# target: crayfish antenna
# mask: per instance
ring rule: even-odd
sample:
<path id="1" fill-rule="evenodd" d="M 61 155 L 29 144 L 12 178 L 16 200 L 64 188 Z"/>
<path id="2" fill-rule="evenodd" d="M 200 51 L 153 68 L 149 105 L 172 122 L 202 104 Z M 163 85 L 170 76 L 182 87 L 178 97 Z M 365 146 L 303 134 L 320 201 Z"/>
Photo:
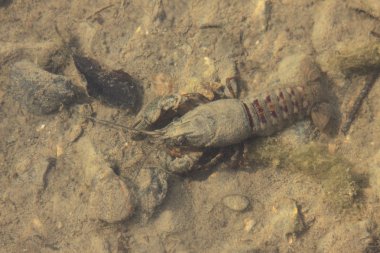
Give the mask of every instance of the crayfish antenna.
<path id="1" fill-rule="evenodd" d="M 107 125 L 116 129 L 120 129 L 126 130 L 137 133 L 143 134 L 148 136 L 157 137 L 164 135 L 164 132 L 159 130 L 151 131 L 137 129 L 125 126 L 120 124 L 105 120 L 95 118 L 90 116 L 86 116 L 85 118 L 104 125 Z"/>

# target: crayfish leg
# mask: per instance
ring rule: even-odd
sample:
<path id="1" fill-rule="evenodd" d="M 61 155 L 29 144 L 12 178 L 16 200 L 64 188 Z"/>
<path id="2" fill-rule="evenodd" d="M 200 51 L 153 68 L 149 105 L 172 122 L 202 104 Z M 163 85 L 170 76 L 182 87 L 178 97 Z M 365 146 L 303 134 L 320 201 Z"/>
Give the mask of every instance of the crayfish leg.
<path id="1" fill-rule="evenodd" d="M 159 151 L 158 156 L 160 162 L 165 170 L 177 174 L 185 174 L 189 172 L 200 170 L 200 169 L 205 170 L 215 167 L 222 163 L 227 162 L 229 167 L 241 166 L 243 161 L 243 155 L 244 144 L 238 144 L 231 147 L 217 148 L 210 148 L 203 150 L 186 150 L 184 153 L 176 149 L 170 149 L 169 152 L 165 151 Z"/>
<path id="2" fill-rule="evenodd" d="M 190 152 L 181 156 L 182 157 L 176 157 L 174 158 L 171 156 L 165 151 L 161 151 L 158 153 L 158 157 L 160 161 L 160 162 L 165 170 L 176 174 L 182 174 L 187 173 L 195 169 L 197 166 L 199 160 L 203 154 L 204 153 L 200 151 L 198 152 Z"/>

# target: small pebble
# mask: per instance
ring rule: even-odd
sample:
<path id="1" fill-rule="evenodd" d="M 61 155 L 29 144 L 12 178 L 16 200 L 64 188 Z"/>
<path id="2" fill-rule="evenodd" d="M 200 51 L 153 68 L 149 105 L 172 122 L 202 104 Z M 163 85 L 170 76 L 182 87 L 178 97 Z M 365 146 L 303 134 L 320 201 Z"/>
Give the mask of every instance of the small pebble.
<path id="1" fill-rule="evenodd" d="M 39 127 L 37 127 L 36 131 L 39 132 L 45 129 L 46 125 L 44 124 L 40 125 Z"/>
<path id="2" fill-rule="evenodd" d="M 62 155 L 64 153 L 63 148 L 60 144 L 57 144 L 56 147 L 56 157 L 58 157 Z"/>
<path id="3" fill-rule="evenodd" d="M 234 211 L 242 212 L 243 211 L 248 207 L 250 203 L 247 197 L 238 194 L 235 194 L 226 196 L 222 199 L 222 203 L 228 208 Z"/>
<path id="4" fill-rule="evenodd" d="M 56 224 L 57 229 L 61 229 L 63 226 L 62 222 L 58 221 Z"/>
<path id="5" fill-rule="evenodd" d="M 248 218 L 244 220 L 244 231 L 246 232 L 250 232 L 255 225 L 256 224 L 255 220 L 251 218 Z"/>
<path id="6" fill-rule="evenodd" d="M 33 218 L 31 222 L 31 226 L 34 231 L 41 235 L 46 236 L 46 232 L 45 227 L 39 218 Z"/>
<path id="7" fill-rule="evenodd" d="M 336 143 L 329 143 L 328 146 L 328 150 L 329 154 L 334 155 L 336 153 L 338 146 Z"/>

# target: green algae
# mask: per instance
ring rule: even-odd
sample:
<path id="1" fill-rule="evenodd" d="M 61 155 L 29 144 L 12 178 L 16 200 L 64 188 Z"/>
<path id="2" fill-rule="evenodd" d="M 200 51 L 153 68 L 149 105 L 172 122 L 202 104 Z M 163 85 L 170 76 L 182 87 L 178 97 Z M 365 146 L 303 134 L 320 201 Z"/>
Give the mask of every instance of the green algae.
<path id="1" fill-rule="evenodd" d="M 320 144 L 310 143 L 312 144 L 303 145 L 293 152 L 289 153 L 289 158 L 285 160 L 286 167 L 295 172 L 300 172 L 311 177 L 321 184 L 325 192 L 327 203 L 333 208 L 338 209 L 347 208 L 351 206 L 358 191 L 358 187 L 354 176 L 351 172 L 352 165 L 345 159 L 337 155 L 332 155 L 328 153 L 326 146 Z"/>
<path id="2" fill-rule="evenodd" d="M 322 186 L 328 206 L 338 211 L 350 207 L 353 203 L 358 193 L 358 189 L 357 180 L 351 171 L 352 165 L 342 157 L 337 154 L 333 155 L 329 153 L 326 145 L 314 143 L 295 145 L 296 146 L 283 144 L 274 137 L 260 139 L 251 149 L 252 159 L 256 165 L 273 166 L 278 169 L 284 169 L 289 170 L 295 173 L 301 173 L 310 177 Z"/>
<path id="3" fill-rule="evenodd" d="M 289 149 L 285 148 L 283 144 L 279 142 L 279 140 L 275 137 L 267 137 L 265 138 L 260 138 L 256 139 L 254 143 L 248 145 L 248 152 L 249 156 L 247 157 L 249 164 L 253 164 L 255 167 L 260 166 L 266 167 L 271 166 L 278 167 L 283 160 L 288 156 Z"/>

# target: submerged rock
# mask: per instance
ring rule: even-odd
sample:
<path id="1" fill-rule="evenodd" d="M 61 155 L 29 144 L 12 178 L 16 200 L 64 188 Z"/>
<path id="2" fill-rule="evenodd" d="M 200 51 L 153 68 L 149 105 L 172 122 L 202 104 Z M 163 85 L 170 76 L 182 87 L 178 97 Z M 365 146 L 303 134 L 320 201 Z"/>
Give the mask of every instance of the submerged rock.
<path id="1" fill-rule="evenodd" d="M 63 76 L 50 73 L 40 68 L 36 65 L 27 61 L 22 61 L 14 64 L 11 70 L 10 77 L 12 84 L 12 92 L 16 97 L 16 98 L 21 100 L 26 109 L 32 113 L 43 115 L 53 113 L 59 110 L 62 105 L 69 105 L 73 103 L 82 95 L 79 88 L 72 84 L 72 82 L 67 78 Z"/>
<path id="2" fill-rule="evenodd" d="M 363 40 L 356 40 L 355 43 L 349 44 L 344 42 L 336 44 L 336 50 L 337 54 L 336 59 L 336 64 L 342 72 L 347 74 L 356 73 L 366 73 L 380 68 L 380 42 L 377 40 Z"/>
<path id="3" fill-rule="evenodd" d="M 280 233 L 282 236 L 287 237 L 288 241 L 292 236 L 298 236 L 304 232 L 308 228 L 305 222 L 302 214 L 300 208 L 294 200 L 288 199 L 284 199 L 276 206 L 274 206 L 272 210 L 274 214 L 271 219 L 271 223 L 270 227 L 275 231 Z"/>
<path id="4" fill-rule="evenodd" d="M 260 221 L 261 225 L 256 227 L 254 232 L 255 238 L 253 245 L 260 248 L 270 246 L 268 245 L 278 246 L 283 243 L 292 244 L 302 236 L 309 228 L 308 222 L 305 221 L 304 215 L 302 212 L 302 208 L 295 200 L 285 197 L 276 198 L 272 206 L 266 210 L 267 215 Z M 278 252 L 276 251 L 268 251 L 271 252 Z"/>
<path id="5" fill-rule="evenodd" d="M 129 188 L 118 176 L 113 173 L 112 169 L 104 169 L 106 170 L 99 171 L 99 173 L 94 179 L 94 187 L 91 193 L 90 198 L 89 217 L 97 219 L 104 221 L 108 223 L 114 223 L 119 222 L 125 220 L 130 217 L 133 213 L 134 209 L 134 198 Z"/>
<path id="6" fill-rule="evenodd" d="M 151 217 L 157 207 L 163 202 L 165 198 L 167 193 L 168 187 L 167 178 L 168 180 L 168 174 L 162 170 L 155 168 L 145 168 L 141 169 L 136 179 L 136 183 L 138 188 L 137 195 L 140 205 L 141 213 L 143 217 L 147 219 Z"/>
<path id="7" fill-rule="evenodd" d="M 142 99 L 142 87 L 127 73 L 121 70 L 111 70 L 109 71 L 105 69 L 95 60 L 91 58 L 77 55 L 73 56 L 75 65 L 79 72 L 84 75 L 84 76 L 87 81 L 87 90 L 89 95 L 99 99 L 103 102 L 110 105 L 125 108 L 129 108 L 136 111 L 141 105 Z"/>
<path id="8" fill-rule="evenodd" d="M 306 84 L 309 82 L 315 81 L 321 77 L 320 70 L 311 57 L 305 54 L 299 53 L 301 54 L 295 54 L 284 58 L 279 64 L 277 75 L 281 83 L 284 84 L 294 83 L 299 84 Z"/>
<path id="9" fill-rule="evenodd" d="M 228 208 L 234 211 L 241 212 L 247 209 L 250 203 L 247 197 L 238 194 L 235 194 L 226 196 L 222 199 L 222 203 Z"/>
<path id="10" fill-rule="evenodd" d="M 346 74 L 354 74 L 372 71 L 380 65 L 379 45 L 377 32 L 373 32 L 374 27 L 376 27 L 378 22 L 373 15 L 379 8 L 376 0 L 370 1 L 353 0 L 344 2 L 337 0 L 321 1 L 315 13 L 315 22 L 311 36 L 312 42 L 317 54 L 317 61 L 324 72 L 336 79 L 343 79 Z M 342 80 L 334 81 L 341 85 L 345 84 Z M 363 15 L 364 12 L 369 15 Z"/>

